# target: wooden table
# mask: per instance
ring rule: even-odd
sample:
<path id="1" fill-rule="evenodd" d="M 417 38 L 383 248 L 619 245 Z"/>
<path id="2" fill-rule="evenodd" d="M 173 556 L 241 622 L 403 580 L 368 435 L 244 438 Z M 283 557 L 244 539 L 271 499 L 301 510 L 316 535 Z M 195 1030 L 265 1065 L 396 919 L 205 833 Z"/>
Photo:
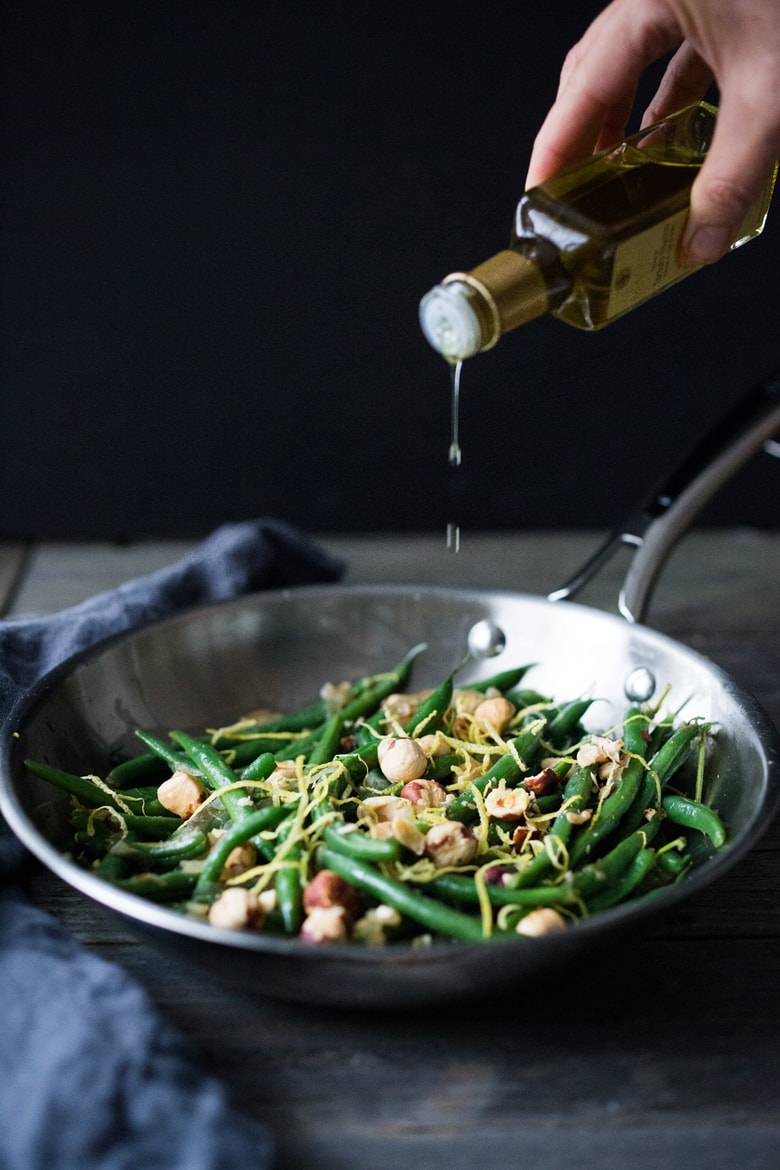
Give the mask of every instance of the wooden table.
<path id="1" fill-rule="evenodd" d="M 154 952 L 115 919 L 109 928 L 88 902 L 33 864 L 29 892 L 93 951 L 123 965 L 146 987 L 162 1013 L 190 1036 L 207 1064 L 226 1081 L 238 1106 L 270 1125 L 280 1148 L 280 1167 L 313 1170 L 503 1170 L 513 1167 L 553 1170 L 615 1170 L 677 1168 L 776 1170 L 780 1163 L 780 832 L 776 823 L 735 871 L 656 926 L 649 936 L 522 993 L 435 1010 L 360 1014 L 269 1002 L 258 987 L 239 997 Z M 780 533 L 743 531 L 694 533 L 673 555 L 656 596 L 649 623 L 708 655 L 754 694 L 780 726 Z M 439 536 L 322 538 L 325 546 L 349 559 L 351 581 L 433 581 L 547 592 L 562 582 L 595 545 L 597 534 L 465 535 L 458 555 L 447 553 Z M 52 611 L 177 558 L 189 545 L 157 543 L 125 547 L 0 546 L 0 597 L 12 614 Z M 623 567 L 612 567 L 584 600 L 613 610 Z"/>

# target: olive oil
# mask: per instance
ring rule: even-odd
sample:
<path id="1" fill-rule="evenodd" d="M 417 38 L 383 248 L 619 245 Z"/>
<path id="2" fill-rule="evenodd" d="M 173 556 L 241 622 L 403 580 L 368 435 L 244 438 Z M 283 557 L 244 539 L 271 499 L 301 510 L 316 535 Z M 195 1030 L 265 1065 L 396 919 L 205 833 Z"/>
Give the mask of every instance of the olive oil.
<path id="1" fill-rule="evenodd" d="M 462 367 L 462 361 L 450 363 L 451 391 L 451 422 L 450 443 L 448 453 L 448 461 L 450 468 L 456 470 L 460 468 L 462 460 L 462 454 L 459 437 L 460 423 L 459 419 L 460 411 L 460 386 Z M 451 521 L 447 524 L 446 535 L 446 547 L 450 552 L 460 552 L 460 525 Z"/>
<path id="2" fill-rule="evenodd" d="M 455 272 L 425 295 L 420 306 L 420 324 L 431 345 L 453 364 L 493 346 L 503 334 L 547 312 L 582 330 L 598 330 L 696 270 L 683 259 L 680 246 L 689 208 L 690 190 L 710 146 L 717 110 L 701 101 L 637 133 L 613 147 L 525 192 L 518 205 L 508 247 L 469 272 Z M 763 229 L 777 173 L 776 164 L 746 218 L 732 249 L 756 237 Z"/>

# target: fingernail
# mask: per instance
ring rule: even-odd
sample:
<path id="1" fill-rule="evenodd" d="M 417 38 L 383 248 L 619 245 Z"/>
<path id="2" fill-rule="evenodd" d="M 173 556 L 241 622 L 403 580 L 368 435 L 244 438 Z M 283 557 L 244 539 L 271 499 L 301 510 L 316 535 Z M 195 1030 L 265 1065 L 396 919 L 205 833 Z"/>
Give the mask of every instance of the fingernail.
<path id="1" fill-rule="evenodd" d="M 728 249 L 731 242 L 728 231 L 720 227 L 714 226 L 702 226 L 694 229 L 690 235 L 686 234 L 683 243 L 683 253 L 689 265 L 699 265 L 712 263 L 719 259 Z"/>

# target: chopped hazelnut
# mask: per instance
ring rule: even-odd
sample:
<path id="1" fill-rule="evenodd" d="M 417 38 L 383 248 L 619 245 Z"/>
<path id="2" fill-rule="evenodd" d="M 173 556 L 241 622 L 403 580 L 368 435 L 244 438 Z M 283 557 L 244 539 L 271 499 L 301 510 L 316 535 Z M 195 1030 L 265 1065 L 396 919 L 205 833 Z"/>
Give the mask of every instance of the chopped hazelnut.
<path id="1" fill-rule="evenodd" d="M 307 913 L 317 908 L 341 907 L 351 919 L 357 918 L 360 912 L 360 902 L 356 891 L 345 879 L 331 870 L 323 869 L 305 887 L 303 895 L 303 905 Z"/>
<path id="2" fill-rule="evenodd" d="M 466 865 L 475 857 L 477 850 L 477 839 L 468 827 L 457 821 L 444 821 L 432 827 L 425 836 L 425 852 L 438 868 Z"/>
<path id="3" fill-rule="evenodd" d="M 157 788 L 157 799 L 167 810 L 174 813 L 184 819 L 188 819 L 206 797 L 207 789 L 198 779 L 183 771 L 176 771 Z"/>
<path id="4" fill-rule="evenodd" d="M 390 796 L 381 795 L 365 798 L 360 804 L 358 810 L 360 819 L 372 823 L 390 822 L 397 813 L 405 807 L 410 807 L 409 801 L 399 796 Z"/>
<path id="5" fill-rule="evenodd" d="M 439 807 L 445 803 L 446 791 L 438 782 L 424 779 L 418 779 L 409 782 L 401 789 L 400 797 L 410 801 L 416 808 L 421 809 Z"/>
<path id="6" fill-rule="evenodd" d="M 595 764 L 609 762 L 618 763 L 620 752 L 624 741 L 597 735 L 592 735 L 591 742 L 583 745 L 577 753 L 576 762 L 581 767 L 589 767 Z"/>
<path id="7" fill-rule="evenodd" d="M 311 910 L 304 921 L 300 931 L 300 940 L 306 944 L 315 945 L 328 942 L 342 942 L 348 940 L 350 932 L 348 917 L 343 906 L 336 905 L 327 907 L 316 907 Z"/>
<path id="8" fill-rule="evenodd" d="M 227 857 L 223 871 L 223 879 L 236 876 L 256 865 L 257 855 L 256 847 L 248 841 L 235 847 Z"/>
<path id="9" fill-rule="evenodd" d="M 265 914 L 262 904 L 254 893 L 240 887 L 228 887 L 211 906 L 209 910 L 208 919 L 211 925 L 229 930 L 260 929 L 263 925 Z"/>
<path id="10" fill-rule="evenodd" d="M 560 931 L 566 928 L 565 920 L 559 912 L 550 907 L 544 907 L 532 911 L 520 919 L 516 927 L 517 933 L 530 937 L 539 937 L 549 933 Z"/>
<path id="11" fill-rule="evenodd" d="M 592 813 L 590 809 L 586 809 L 578 812 L 570 811 L 566 812 L 566 820 L 570 823 L 576 825 L 583 824 L 591 819 Z"/>
<path id="12" fill-rule="evenodd" d="M 510 789 L 500 787 L 490 791 L 485 798 L 485 808 L 489 816 L 497 820 L 512 822 L 522 819 L 531 801 L 531 797 L 528 791 L 522 787 Z"/>
<path id="13" fill-rule="evenodd" d="M 394 908 L 381 904 L 375 908 L 369 909 L 364 916 L 356 922 L 354 930 L 354 937 L 368 945 L 382 946 L 387 942 L 386 931 L 390 928 L 400 925 L 402 920 L 401 916 Z"/>
<path id="14" fill-rule="evenodd" d="M 386 713 L 401 723 L 404 723 L 414 715 L 423 701 L 432 693 L 431 688 L 414 693 L 393 693 L 385 699 L 383 706 Z"/>
<path id="15" fill-rule="evenodd" d="M 537 797 L 547 795 L 557 790 L 560 782 L 557 773 L 551 768 L 546 768 L 541 772 L 523 781 L 523 787 L 532 794 Z"/>

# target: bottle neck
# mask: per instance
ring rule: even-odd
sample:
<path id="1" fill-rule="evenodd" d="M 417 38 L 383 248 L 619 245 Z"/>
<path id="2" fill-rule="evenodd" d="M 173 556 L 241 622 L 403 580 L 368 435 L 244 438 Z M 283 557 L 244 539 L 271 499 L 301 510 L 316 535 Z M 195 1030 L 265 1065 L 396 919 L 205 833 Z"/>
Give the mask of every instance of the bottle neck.
<path id="1" fill-rule="evenodd" d="M 455 282 L 467 285 L 481 303 L 479 316 L 482 324 L 483 343 L 480 350 L 489 348 L 496 344 L 501 335 L 544 314 L 550 307 L 549 289 L 541 268 L 529 257 L 511 249 L 507 249 L 498 253 L 469 272 L 453 273 L 444 280 L 444 285 Z"/>

